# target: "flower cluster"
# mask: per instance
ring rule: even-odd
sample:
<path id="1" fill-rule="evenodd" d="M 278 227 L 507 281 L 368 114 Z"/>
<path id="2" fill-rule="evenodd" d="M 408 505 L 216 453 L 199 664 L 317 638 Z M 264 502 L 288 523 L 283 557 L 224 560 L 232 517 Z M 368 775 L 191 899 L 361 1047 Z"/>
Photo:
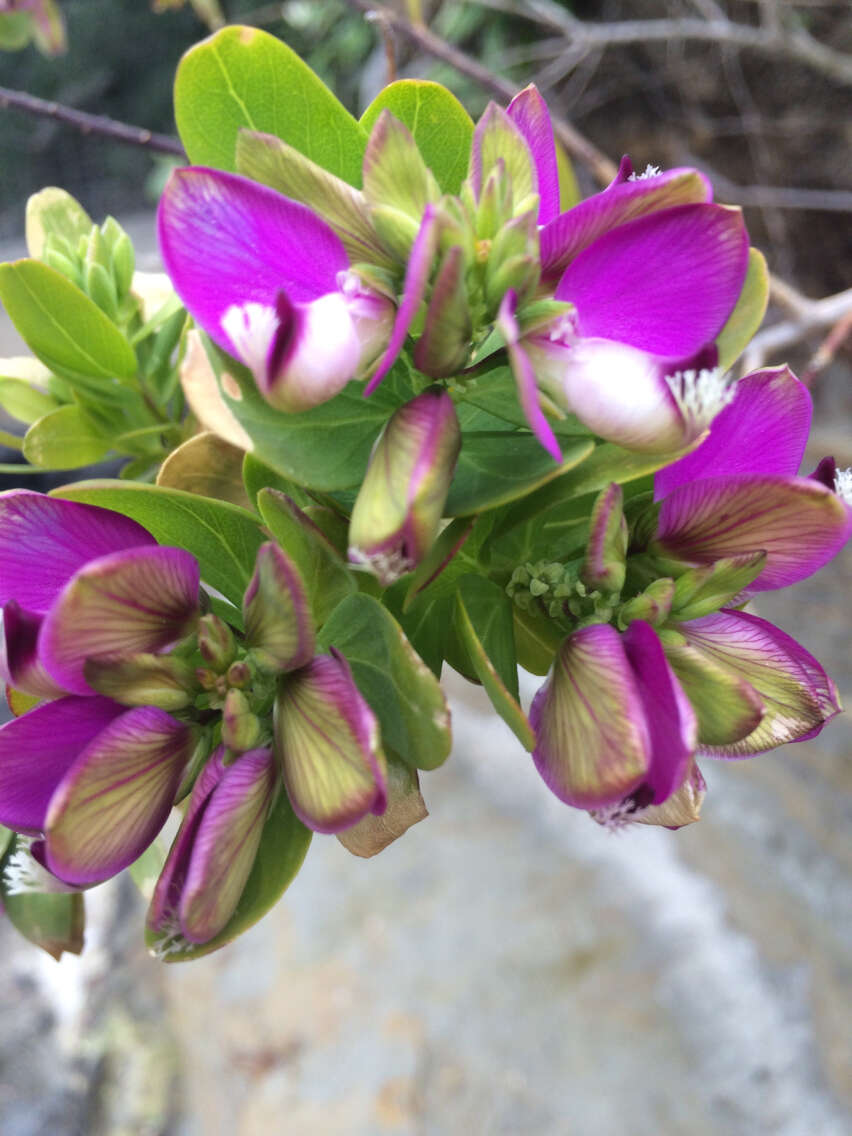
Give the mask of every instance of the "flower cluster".
<path id="1" fill-rule="evenodd" d="M 372 855 L 425 815 L 417 777 L 450 753 L 449 715 L 439 680 L 444 663 L 483 687 L 555 795 L 611 828 L 635 821 L 676 828 L 698 819 L 705 787 L 697 759 L 748 756 L 815 735 L 840 709 L 836 689 L 816 659 L 781 630 L 744 609 L 753 595 L 801 581 L 829 562 L 852 534 L 849 477 L 826 458 L 811 477 L 799 476 L 811 420 L 810 394 L 785 366 L 737 378 L 728 371 L 762 317 L 766 283 L 738 210 L 714 203 L 707 179 L 691 168 L 636 174 L 625 157 L 611 186 L 582 202 L 565 203 L 549 112 L 534 86 L 473 124 L 443 88 L 414 83 L 415 105 L 436 106 L 446 118 L 447 146 L 438 152 L 428 115 L 410 114 L 412 83 L 392 85 L 360 125 L 310 87 L 353 148 L 349 179 L 309 157 L 290 137 L 240 130 L 229 169 L 201 163 L 174 172 L 159 205 L 159 234 L 165 270 L 195 326 L 179 331 L 184 390 L 204 427 L 170 456 L 155 487 L 95 481 L 48 498 L 20 490 L 0 496 L 0 597 L 9 699 L 19 717 L 0 729 L 0 822 L 18 833 L 0 870 L 7 892 L 29 887 L 65 896 L 153 855 L 148 941 L 163 958 L 182 959 L 223 944 L 261 915 L 295 876 L 312 832 L 335 833 L 357 855 Z M 526 716 L 518 699 L 518 665 L 546 678 Z M 183 815 L 167 856 L 150 851 L 175 804 Z M 228 50 L 250 52 L 260 34 L 242 31 Z M 466 170 L 443 160 L 452 149 L 465 152 Z M 169 322 L 180 308 L 174 297 L 163 302 Z"/>

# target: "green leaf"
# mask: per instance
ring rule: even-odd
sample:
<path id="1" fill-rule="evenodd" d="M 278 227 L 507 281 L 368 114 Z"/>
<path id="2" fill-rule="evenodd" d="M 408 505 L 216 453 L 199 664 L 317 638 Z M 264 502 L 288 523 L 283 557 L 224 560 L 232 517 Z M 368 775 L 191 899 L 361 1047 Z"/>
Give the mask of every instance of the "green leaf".
<path id="1" fill-rule="evenodd" d="M 51 370 L 85 376 L 100 380 L 131 379 L 136 375 L 137 365 L 135 353 L 125 337 L 100 309 L 78 288 L 58 272 L 36 260 L 25 259 L 0 265 L 0 297 L 16 329 L 36 356 Z"/>
<path id="2" fill-rule="evenodd" d="M 301 509 L 315 502 L 300 486 L 286 478 L 261 460 L 253 453 L 246 453 L 243 462 L 243 483 L 250 501 L 256 504 L 257 496 L 263 488 L 272 488 L 280 491 L 291 497 Z"/>
<path id="3" fill-rule="evenodd" d="M 17 837 L 8 844 L 0 872 L 0 898 L 5 915 L 20 934 L 58 961 L 64 952 L 80 955 L 82 950 L 85 917 L 82 894 L 78 893 L 47 893 L 25 892 L 11 894 L 7 889 L 6 864 L 19 848 L 28 846 L 24 838 Z"/>
<path id="4" fill-rule="evenodd" d="M 336 397 L 310 410 L 296 414 L 288 414 L 274 409 L 263 400 L 250 373 L 204 338 L 211 364 L 217 376 L 225 403 L 251 438 L 255 456 L 286 478 L 311 489 L 334 491 L 360 485 L 374 441 L 392 413 L 405 400 L 394 393 L 393 374 L 369 398 L 365 398 L 363 384 L 351 383 Z M 398 376 L 405 365 L 398 363 L 395 370 Z"/>
<path id="5" fill-rule="evenodd" d="M 466 576 L 460 581 L 456 599 L 456 627 L 480 680 L 497 712 L 528 751 L 534 749 L 536 738 L 519 702 L 518 679 L 513 623 L 513 603 L 506 593 L 492 581 L 476 576 Z"/>
<path id="6" fill-rule="evenodd" d="M 743 287 L 734 309 L 716 340 L 719 355 L 718 366 L 724 370 L 728 370 L 748 345 L 761 323 L 766 311 L 769 295 L 769 275 L 767 263 L 762 253 L 752 247 L 749 251 L 748 267 Z"/>
<path id="7" fill-rule="evenodd" d="M 236 506 L 184 492 L 139 483 L 105 480 L 84 481 L 53 490 L 50 495 L 112 509 L 129 517 L 144 526 L 160 544 L 182 547 L 196 557 L 200 565 L 203 580 L 239 607 L 253 569 L 257 551 L 264 539 L 258 518 Z"/>
<path id="8" fill-rule="evenodd" d="M 513 605 L 513 617 L 515 644 L 519 664 L 532 675 L 545 676 L 550 669 L 563 637 L 553 622 L 542 613 L 521 610 L 517 605 Z"/>
<path id="9" fill-rule="evenodd" d="M 517 525 L 526 523 L 533 517 L 555 506 L 561 506 L 569 499 L 597 492 L 613 482 L 623 484 L 645 477 L 682 456 L 684 451 L 667 454 L 652 454 L 626 450 L 612 443 L 603 443 L 587 448 L 584 458 L 566 473 L 553 479 L 524 498 L 505 513 L 496 527 L 496 535 L 506 533 Z"/>
<path id="10" fill-rule="evenodd" d="M 146 945 L 167 963 L 188 961 L 209 954 L 232 941 L 260 920 L 280 899 L 302 866 L 312 837 L 312 832 L 295 816 L 286 794 L 282 788 L 265 824 L 254 864 L 234 913 L 224 929 L 210 941 L 199 945 L 186 944 L 185 949 L 169 949 L 150 930 L 146 930 Z"/>
<path id="11" fill-rule="evenodd" d="M 44 189 L 28 198 L 26 209 L 26 241 L 30 256 L 37 259 L 42 257 L 46 240 L 50 236 L 66 241 L 72 250 L 76 250 L 81 236 L 88 237 L 94 225 L 93 221 L 75 198 L 63 189 L 51 186 Z"/>
<path id="12" fill-rule="evenodd" d="M 71 469 L 95 463 L 101 459 L 109 452 L 111 443 L 97 431 L 81 407 L 75 404 L 69 404 L 52 411 L 31 425 L 26 434 L 23 444 L 23 454 L 28 461 L 43 469 Z"/>
<path id="13" fill-rule="evenodd" d="M 424 80 L 405 79 L 393 83 L 382 90 L 362 115 L 361 124 L 368 134 L 385 108 L 409 129 L 427 165 L 431 170 L 444 193 L 457 194 L 467 173 L 474 127 L 470 116 L 453 94 L 440 84 Z"/>
<path id="14" fill-rule="evenodd" d="M 518 398 L 516 381 L 509 366 L 500 365 L 476 377 L 465 389 L 462 406 L 467 403 L 503 420 L 528 429 L 529 424 Z M 550 424 L 557 435 L 567 437 L 591 437 L 591 431 L 572 414 L 562 419 L 551 419 Z M 503 345 L 502 341 L 493 349 L 498 351 Z"/>
<path id="15" fill-rule="evenodd" d="M 293 561 L 301 575 L 310 597 L 315 623 L 319 627 L 345 597 L 356 591 L 356 583 L 351 573 L 324 535 L 306 516 L 299 517 L 298 506 L 291 505 L 285 495 L 274 489 L 267 488 L 260 491 L 257 498 L 258 507 L 270 533 Z"/>
<path id="16" fill-rule="evenodd" d="M 525 495 L 555 479 L 562 480 L 565 473 L 588 457 L 594 448 L 593 440 L 577 439 L 563 444 L 563 462 L 557 465 L 533 435 L 496 431 L 466 433 L 463 437 L 462 447 L 445 510 L 446 516 L 466 515 L 502 505 Z"/>
<path id="17" fill-rule="evenodd" d="M 235 171 L 237 132 L 244 127 L 278 136 L 313 161 L 353 185 L 360 185 L 362 160 L 367 138 L 366 132 L 306 64 L 283 42 L 257 28 L 229 26 L 196 45 L 183 56 L 177 71 L 174 97 L 177 128 L 191 163 Z"/>
<path id="18" fill-rule="evenodd" d="M 439 767 L 449 754 L 452 745 L 449 712 L 439 683 L 415 651 L 399 624 L 380 602 L 360 592 L 345 599 L 336 609 L 322 630 L 319 641 L 323 650 L 333 646 L 340 650 L 350 664 L 357 685 L 379 719 L 383 739 L 409 765 L 426 770 Z"/>
<path id="19" fill-rule="evenodd" d="M 0 377 L 0 406 L 12 417 L 24 423 L 31 423 L 58 408 L 59 403 L 53 398 L 22 378 L 10 377 Z M 0 363 L 0 371 L 3 371 L 3 363 L 9 362 L 3 359 Z"/>

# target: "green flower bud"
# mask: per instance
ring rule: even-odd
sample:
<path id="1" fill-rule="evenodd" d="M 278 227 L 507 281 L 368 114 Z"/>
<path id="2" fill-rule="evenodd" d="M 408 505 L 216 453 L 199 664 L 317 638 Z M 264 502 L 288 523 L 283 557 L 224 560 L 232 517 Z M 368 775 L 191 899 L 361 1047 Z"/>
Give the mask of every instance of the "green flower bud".
<path id="1" fill-rule="evenodd" d="M 619 593 L 625 582 L 628 531 L 623 511 L 623 492 L 619 485 L 613 483 L 600 493 L 593 506 L 587 552 L 581 575 L 583 583 L 589 588 L 612 594 Z"/>
<path id="2" fill-rule="evenodd" d="M 198 626 L 198 645 L 202 656 L 215 672 L 222 674 L 236 657 L 236 642 L 232 631 L 219 617 L 211 613 L 202 617 Z"/>
<path id="3" fill-rule="evenodd" d="M 256 746 L 261 736 L 261 723 L 251 709 L 247 696 L 240 690 L 233 688 L 226 694 L 222 717 L 222 742 L 234 753 L 247 752 Z"/>
<path id="4" fill-rule="evenodd" d="M 436 537 L 461 445 L 461 433 L 454 405 L 448 394 L 438 387 L 432 387 L 395 411 L 375 446 L 352 513 L 349 534 L 349 560 L 373 572 L 385 586 L 414 569 L 427 553 Z"/>

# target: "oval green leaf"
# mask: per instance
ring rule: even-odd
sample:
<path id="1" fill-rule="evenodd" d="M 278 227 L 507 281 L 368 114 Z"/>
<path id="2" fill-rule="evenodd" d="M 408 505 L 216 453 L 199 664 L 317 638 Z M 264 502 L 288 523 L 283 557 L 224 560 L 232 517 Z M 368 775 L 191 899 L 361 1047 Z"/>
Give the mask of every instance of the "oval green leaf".
<path id="1" fill-rule="evenodd" d="M 183 57 L 177 70 L 174 98 L 178 132 L 191 162 L 235 172 L 237 132 L 244 127 L 278 136 L 324 168 L 353 185 L 359 185 L 367 133 L 305 63 L 285 43 L 254 27 L 228 26 L 190 49 Z"/>
<path id="2" fill-rule="evenodd" d="M 76 468 L 97 462 L 107 454 L 111 445 L 110 441 L 99 434 L 84 411 L 77 404 L 70 404 L 51 411 L 31 425 L 24 439 L 23 446 L 24 457 L 31 463 L 43 469 L 59 470 Z"/>
<path id="3" fill-rule="evenodd" d="M 467 173 L 474 127 L 472 120 L 462 105 L 451 92 L 438 83 L 425 80 L 404 79 L 393 83 L 382 90 L 362 115 L 361 124 L 369 134 L 382 111 L 386 109 L 410 130 L 426 164 L 431 170 L 444 193 L 457 194 Z"/>
<path id="4" fill-rule="evenodd" d="M 497 431 L 464 433 L 461 451 L 445 509 L 447 516 L 468 515 L 511 502 L 564 475 L 590 455 L 595 447 L 591 439 L 568 440 L 562 444 L 563 461 L 558 465 L 532 434 Z"/>
<path id="5" fill-rule="evenodd" d="M 136 356 L 126 338 L 88 296 L 58 272 L 36 260 L 25 259 L 0 265 L 0 297 L 16 329 L 33 352 L 51 371 L 69 372 L 104 380 L 135 378 L 137 367 Z"/>

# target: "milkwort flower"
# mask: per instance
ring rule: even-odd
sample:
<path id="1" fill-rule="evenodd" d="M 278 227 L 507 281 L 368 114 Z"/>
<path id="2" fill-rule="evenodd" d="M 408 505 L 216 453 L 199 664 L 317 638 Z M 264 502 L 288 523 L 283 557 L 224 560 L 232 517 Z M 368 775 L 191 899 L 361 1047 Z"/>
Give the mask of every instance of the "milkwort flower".
<path id="1" fill-rule="evenodd" d="M 746 757 L 814 736 L 840 709 L 836 688 L 816 659 L 778 627 L 739 608 L 753 593 L 801 581 L 824 565 L 846 542 L 852 530 L 852 512 L 839 495 L 818 480 L 796 477 L 811 424 L 811 396 L 786 367 L 753 373 L 738 384 L 735 400 L 717 417 L 707 438 L 695 451 L 655 475 L 658 504 L 652 512 L 653 532 L 631 548 L 648 565 L 656 557 L 657 576 L 672 571 L 621 607 L 622 633 L 602 622 L 579 628 L 564 641 L 547 682 L 534 699 L 530 717 L 538 739 L 533 759 L 546 782 L 565 802 L 587 809 L 602 823 L 613 825 L 632 820 L 676 826 L 697 818 L 704 786 L 694 756 Z"/>
<path id="2" fill-rule="evenodd" d="M 238 167 L 256 179 L 199 168 L 179 169 L 168 182 L 160 207 L 159 228 L 163 260 L 186 307 L 212 339 L 251 368 L 262 394 L 277 408 L 295 412 L 327 400 L 354 377 L 367 377 L 367 395 L 384 379 L 412 331 L 414 366 L 433 379 L 447 379 L 465 370 L 496 325 L 509 352 L 522 406 L 533 431 L 556 461 L 562 453 L 543 406 L 572 412 L 600 436 L 633 448 L 664 452 L 682 448 L 700 436 L 731 393 L 716 368 L 715 339 L 733 310 L 745 280 L 748 245 L 740 210 L 712 204 L 708 180 L 692 169 L 635 177 L 627 158 L 610 188 L 560 214 L 555 144 L 547 107 L 534 87 L 528 87 L 505 110 L 490 104 L 475 129 L 467 179 L 457 197 L 443 194 L 406 127 L 384 109 L 371 132 L 363 162 L 363 190 L 353 189 L 277 138 L 243 130 L 237 148 Z"/>
<path id="3" fill-rule="evenodd" d="M 194 742 L 193 729 L 156 705 L 127 706 L 97 693 L 90 664 L 113 666 L 160 651 L 191 631 L 198 616 L 199 570 L 193 557 L 181 549 L 160 547 L 144 528 L 123 516 L 94 506 L 48 498 L 23 489 L 0 494 L 0 602 L 3 606 L 3 674 L 16 690 L 47 700 L 0 728 L 0 824 L 37 837 L 32 852 L 58 878 L 80 888 L 110 877 L 134 861 L 155 837 L 169 813 Z"/>

